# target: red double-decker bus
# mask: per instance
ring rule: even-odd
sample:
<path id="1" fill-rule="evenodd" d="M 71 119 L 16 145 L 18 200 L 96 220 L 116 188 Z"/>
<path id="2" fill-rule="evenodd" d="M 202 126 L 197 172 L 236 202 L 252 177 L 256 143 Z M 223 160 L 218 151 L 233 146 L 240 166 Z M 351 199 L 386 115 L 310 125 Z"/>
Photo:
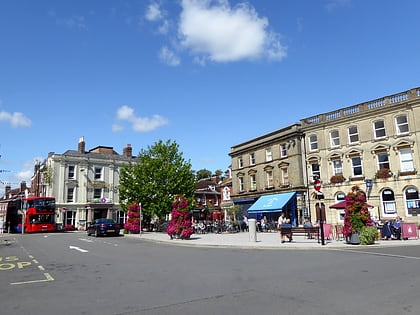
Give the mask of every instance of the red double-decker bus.
<path id="1" fill-rule="evenodd" d="M 51 232 L 56 231 L 56 224 L 55 220 L 56 216 L 56 212 L 55 197 L 29 197 L 25 199 L 24 198 L 23 207 L 26 213 L 24 223 L 24 231 L 28 233 L 37 232 Z"/>

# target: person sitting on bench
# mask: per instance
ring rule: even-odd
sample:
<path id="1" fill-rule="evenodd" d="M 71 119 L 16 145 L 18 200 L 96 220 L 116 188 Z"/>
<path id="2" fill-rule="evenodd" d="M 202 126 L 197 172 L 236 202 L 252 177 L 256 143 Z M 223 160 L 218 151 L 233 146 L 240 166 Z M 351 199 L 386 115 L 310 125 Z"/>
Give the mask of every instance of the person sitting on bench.
<path id="1" fill-rule="evenodd" d="M 289 218 L 286 218 L 286 216 L 284 212 L 282 212 L 282 213 L 278 220 L 278 226 L 280 230 L 280 235 L 281 243 L 285 243 L 285 242 L 284 238 L 285 234 L 281 229 L 282 227 L 285 228 L 289 228 L 290 226 L 290 233 L 285 235 L 288 237 L 290 243 L 292 241 L 292 237 L 291 226 L 292 228 L 291 222 Z"/>

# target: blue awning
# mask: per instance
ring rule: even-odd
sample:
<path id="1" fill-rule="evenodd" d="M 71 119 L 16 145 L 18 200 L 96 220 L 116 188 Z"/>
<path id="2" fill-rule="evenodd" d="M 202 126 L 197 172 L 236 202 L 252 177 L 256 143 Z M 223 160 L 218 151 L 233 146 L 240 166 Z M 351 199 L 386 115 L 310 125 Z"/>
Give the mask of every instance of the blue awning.
<path id="1" fill-rule="evenodd" d="M 248 210 L 249 213 L 268 212 L 281 212 L 283 209 L 296 194 L 296 192 L 285 193 L 268 195 L 261 196 Z"/>

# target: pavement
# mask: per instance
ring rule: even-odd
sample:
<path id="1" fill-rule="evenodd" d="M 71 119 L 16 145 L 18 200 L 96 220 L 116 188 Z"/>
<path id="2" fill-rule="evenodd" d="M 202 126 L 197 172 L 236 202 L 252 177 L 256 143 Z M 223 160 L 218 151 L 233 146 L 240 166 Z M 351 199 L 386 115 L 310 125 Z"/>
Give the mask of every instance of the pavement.
<path id="1" fill-rule="evenodd" d="M 227 233 L 223 233 L 193 234 L 190 238 L 185 240 L 177 239 L 171 239 L 166 233 L 158 232 L 143 232 L 140 234 L 125 234 L 124 237 L 135 239 L 139 239 L 168 244 L 183 246 L 218 247 L 229 247 L 259 249 L 326 249 L 349 248 L 353 248 L 361 246 L 373 247 L 406 246 L 420 245 L 420 239 L 416 238 L 411 238 L 407 240 L 380 240 L 371 245 L 357 245 L 347 244 L 344 240 L 324 239 L 324 246 L 319 239 L 309 239 L 304 236 L 299 235 L 295 235 L 292 242 L 281 243 L 279 233 L 271 232 L 257 232 L 254 238 L 249 232 Z"/>
<path id="2" fill-rule="evenodd" d="M 324 239 L 324 245 L 319 238 L 309 239 L 302 235 L 294 235 L 292 242 L 281 243 L 279 233 L 273 232 L 258 232 L 253 236 L 250 232 L 227 233 L 221 233 L 193 234 L 190 238 L 185 240 L 179 239 L 171 239 L 165 232 L 143 232 L 140 234 L 123 234 L 126 238 L 143 240 L 180 246 L 216 247 L 231 248 L 268 249 L 337 249 L 367 247 L 385 247 L 416 246 L 420 245 L 420 238 L 410 238 L 406 240 L 379 240 L 371 245 L 357 245 L 347 244 L 344 240 Z M 15 234 L 0 233 L 0 244 L 2 243 L 2 239 Z M 87 233 L 84 231 L 76 231 L 76 233 Z"/>

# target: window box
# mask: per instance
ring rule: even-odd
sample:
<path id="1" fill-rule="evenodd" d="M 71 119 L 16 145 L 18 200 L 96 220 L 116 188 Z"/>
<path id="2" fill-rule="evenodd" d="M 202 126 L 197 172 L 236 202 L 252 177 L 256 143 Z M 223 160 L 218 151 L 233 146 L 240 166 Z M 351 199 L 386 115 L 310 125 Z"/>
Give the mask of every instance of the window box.
<path id="1" fill-rule="evenodd" d="M 413 175 L 417 174 L 417 170 L 415 169 L 411 170 L 401 171 L 398 172 L 398 176 L 404 176 Z"/>
<path id="2" fill-rule="evenodd" d="M 385 168 L 378 170 L 376 173 L 376 178 L 379 179 L 385 179 L 389 178 L 393 175 L 391 171 L 387 168 Z"/>
<path id="3" fill-rule="evenodd" d="M 338 184 L 342 183 L 346 180 L 344 176 L 342 175 L 334 175 L 330 178 L 330 182 L 333 184 Z"/>

